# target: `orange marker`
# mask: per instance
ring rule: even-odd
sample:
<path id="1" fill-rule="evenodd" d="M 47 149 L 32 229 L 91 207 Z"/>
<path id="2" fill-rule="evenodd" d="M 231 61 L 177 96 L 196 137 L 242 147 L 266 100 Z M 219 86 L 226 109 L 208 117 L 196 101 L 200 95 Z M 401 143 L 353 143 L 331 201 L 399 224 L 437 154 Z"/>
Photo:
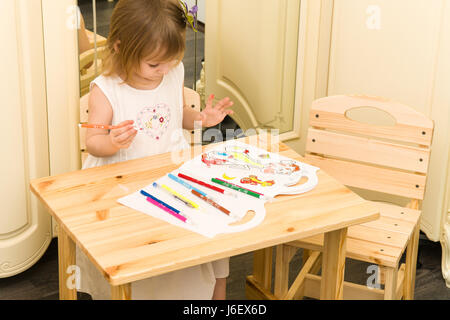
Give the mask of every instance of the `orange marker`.
<path id="1" fill-rule="evenodd" d="M 82 123 L 84 124 L 79 124 L 80 127 L 85 128 L 103 129 L 109 130 L 121 128 L 127 126 L 125 125 L 118 126 L 108 125 L 94 124 Z M 142 128 L 133 127 L 137 130 L 142 130 Z"/>
<path id="2" fill-rule="evenodd" d="M 224 213 L 228 215 L 230 215 L 230 211 L 224 208 L 212 200 L 208 198 L 194 190 L 191 190 L 192 194 L 193 194 L 200 198 L 209 204 L 213 206 Z"/>
<path id="3" fill-rule="evenodd" d="M 92 124 L 82 123 L 84 124 L 79 124 L 80 127 L 85 128 L 103 129 L 107 129 L 108 130 L 120 128 L 121 126 L 104 125 L 96 124 Z"/>

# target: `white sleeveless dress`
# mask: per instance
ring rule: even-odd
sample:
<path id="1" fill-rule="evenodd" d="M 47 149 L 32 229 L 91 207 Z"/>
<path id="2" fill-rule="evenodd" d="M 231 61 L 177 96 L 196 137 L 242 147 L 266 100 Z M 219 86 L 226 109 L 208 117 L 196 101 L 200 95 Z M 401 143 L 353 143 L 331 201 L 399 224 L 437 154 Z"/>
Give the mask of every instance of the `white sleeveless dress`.
<path id="1" fill-rule="evenodd" d="M 138 90 L 124 83 L 120 77 L 106 77 L 102 75 L 91 82 L 91 90 L 94 83 L 99 87 L 108 99 L 113 109 L 112 125 L 116 125 L 126 120 L 134 120 L 137 127 L 141 128 L 128 149 L 122 149 L 110 157 L 95 157 L 89 154 L 83 165 L 83 169 L 134 159 L 185 148 L 187 144 L 182 135 L 184 66 L 181 62 L 165 76 L 157 88 L 150 90 Z M 188 299 L 212 299 L 216 278 L 226 278 L 229 273 L 229 258 L 212 262 L 172 272 L 155 277 L 133 282 L 131 287 L 132 291 L 132 299 L 173 299 L 177 300 Z M 77 246 L 76 253 L 77 264 L 80 268 L 80 287 L 79 291 L 89 293 L 93 299 L 111 299 L 111 288 L 109 284 L 81 250 Z"/>

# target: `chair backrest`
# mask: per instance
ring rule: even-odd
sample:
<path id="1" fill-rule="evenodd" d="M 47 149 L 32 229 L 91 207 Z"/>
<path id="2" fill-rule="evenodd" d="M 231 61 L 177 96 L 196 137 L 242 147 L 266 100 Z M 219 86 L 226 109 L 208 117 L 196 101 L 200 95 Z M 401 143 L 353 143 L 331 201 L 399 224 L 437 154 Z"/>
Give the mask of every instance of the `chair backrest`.
<path id="1" fill-rule="evenodd" d="M 187 87 L 184 87 L 184 96 L 186 105 L 190 106 L 192 108 L 197 111 L 200 111 L 200 107 L 201 103 L 200 96 L 196 91 Z"/>
<path id="2" fill-rule="evenodd" d="M 106 51 L 106 47 L 103 46 L 96 49 L 90 49 L 82 53 L 79 58 L 80 80 L 80 96 L 82 96 L 89 92 L 89 86 L 92 80 L 102 73 L 103 67 L 103 60 L 105 56 Z M 97 58 L 97 67 L 95 64 L 95 58 Z"/>
<path id="3" fill-rule="evenodd" d="M 199 94 L 194 90 L 187 87 L 184 87 L 184 94 L 185 104 L 190 107 L 197 111 L 200 111 L 201 107 L 201 99 Z M 184 130 L 184 136 L 186 140 L 190 145 L 194 145 L 195 143 L 195 132 L 194 130 L 190 131 Z M 201 132 L 199 132 L 200 136 L 201 138 Z M 202 129 L 197 129 L 200 130 Z"/>
<path id="4" fill-rule="evenodd" d="M 342 183 L 348 186 L 390 194 L 416 200 L 423 200 L 430 154 L 434 125 L 432 120 L 408 106 L 382 98 L 357 95 L 340 95 L 327 97 L 314 101 L 311 107 L 305 157 L 309 162 L 321 168 Z M 348 116 L 357 109 L 362 112 L 372 110 L 383 113 L 387 113 L 394 121 L 389 125 L 380 125 L 353 120 Z"/>
<path id="5" fill-rule="evenodd" d="M 89 122 L 88 121 L 88 107 L 89 93 L 87 93 L 80 98 L 80 124 Z M 83 165 L 85 159 L 87 158 L 88 154 L 86 150 L 85 137 L 86 139 L 86 129 L 84 128 L 79 127 L 79 145 L 80 149 L 81 165 Z"/>

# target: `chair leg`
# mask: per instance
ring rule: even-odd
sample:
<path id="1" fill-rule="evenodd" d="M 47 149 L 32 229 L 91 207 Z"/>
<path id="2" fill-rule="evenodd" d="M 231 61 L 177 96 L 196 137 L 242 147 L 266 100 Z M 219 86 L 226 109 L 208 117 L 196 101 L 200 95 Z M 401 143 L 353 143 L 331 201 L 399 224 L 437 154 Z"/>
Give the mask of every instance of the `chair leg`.
<path id="1" fill-rule="evenodd" d="M 305 261 L 299 273 L 286 294 L 282 299 L 289 300 L 299 300 L 304 297 L 305 287 L 305 280 L 312 270 L 316 269 L 322 262 L 322 256 L 321 252 L 317 251 L 312 251 L 307 261 Z"/>
<path id="2" fill-rule="evenodd" d="M 416 269 L 421 269 L 422 267 L 421 257 L 420 250 L 421 252 L 420 241 L 420 235 L 419 237 L 419 243 L 417 252 L 417 256 Z"/>
<path id="3" fill-rule="evenodd" d="M 385 284 L 385 281 L 386 267 L 378 265 L 377 283 L 378 284 Z"/>
<path id="4" fill-rule="evenodd" d="M 310 256 L 312 252 L 312 251 L 307 249 L 303 249 L 302 260 L 302 266 L 304 265 Z"/>
<path id="5" fill-rule="evenodd" d="M 395 266 L 394 268 L 390 267 L 386 267 L 385 270 L 385 280 L 384 299 L 387 300 L 396 300 L 397 298 L 397 286 L 398 270 Z"/>
<path id="6" fill-rule="evenodd" d="M 420 223 L 418 222 L 413 232 L 407 248 L 406 254 L 405 269 L 404 295 L 404 300 L 410 300 L 414 299 L 414 292 L 416 272 L 418 251 L 419 236 L 420 230 Z"/>

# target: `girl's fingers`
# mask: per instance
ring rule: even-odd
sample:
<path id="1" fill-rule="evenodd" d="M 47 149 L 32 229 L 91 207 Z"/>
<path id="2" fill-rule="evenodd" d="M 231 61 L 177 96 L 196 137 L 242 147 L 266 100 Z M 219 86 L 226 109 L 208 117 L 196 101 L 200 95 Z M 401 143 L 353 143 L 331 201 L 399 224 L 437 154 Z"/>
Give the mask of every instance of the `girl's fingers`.
<path id="1" fill-rule="evenodd" d="M 134 139 L 137 134 L 137 131 L 134 133 L 125 140 L 122 144 L 126 147 L 128 147 Z"/>
<path id="2" fill-rule="evenodd" d="M 124 144 L 128 139 L 136 134 L 137 134 L 137 130 L 133 129 L 133 127 L 130 128 L 124 132 L 114 137 L 115 141 L 120 144 Z"/>
<path id="3" fill-rule="evenodd" d="M 215 94 L 211 94 L 208 98 L 206 103 L 206 107 L 209 108 L 216 109 L 219 111 L 221 111 L 232 106 L 233 104 L 233 103 L 228 96 L 222 99 L 214 106 L 212 104 L 215 96 L 213 95 Z"/>
<path id="4" fill-rule="evenodd" d="M 215 109 L 222 111 L 227 108 L 231 107 L 233 104 L 233 102 L 227 97 L 219 101 L 215 107 Z"/>
<path id="5" fill-rule="evenodd" d="M 233 106 L 234 103 L 231 101 L 229 101 L 224 107 L 224 109 L 231 108 L 229 107 Z"/>
<path id="6" fill-rule="evenodd" d="M 212 107 L 212 103 L 214 99 L 214 94 L 211 94 L 208 98 L 207 102 L 206 103 L 206 107 Z"/>
<path id="7" fill-rule="evenodd" d="M 132 120 L 126 120 L 122 122 L 117 125 L 117 127 L 123 127 L 127 125 L 131 125 L 135 122 Z"/>
<path id="8" fill-rule="evenodd" d="M 134 128 L 133 127 L 133 126 L 129 124 L 115 129 L 112 129 L 110 133 L 113 137 L 117 137 L 123 134 L 129 130 Z"/>

